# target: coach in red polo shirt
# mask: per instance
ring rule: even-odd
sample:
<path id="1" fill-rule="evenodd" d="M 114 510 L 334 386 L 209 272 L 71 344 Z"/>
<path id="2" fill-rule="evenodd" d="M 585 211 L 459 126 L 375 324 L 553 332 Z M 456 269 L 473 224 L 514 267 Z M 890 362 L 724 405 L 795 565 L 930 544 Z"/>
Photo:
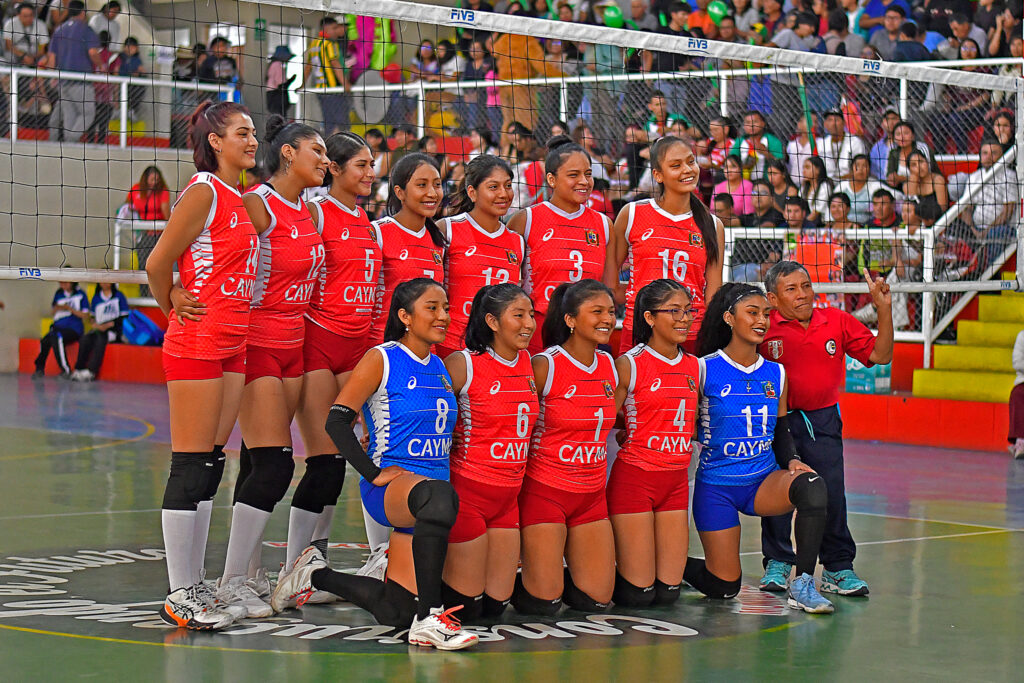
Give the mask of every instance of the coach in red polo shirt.
<path id="1" fill-rule="evenodd" d="M 770 326 L 760 350 L 763 356 L 784 366 L 788 381 L 789 423 L 799 456 L 825 480 L 828 491 L 827 522 L 819 557 L 823 567 L 821 590 L 842 595 L 868 595 L 868 586 L 852 569 L 857 547 L 848 528 L 844 478 L 842 423 L 838 406 L 839 395 L 845 382 L 845 356 L 849 355 L 868 366 L 889 363 L 892 357 L 894 335 L 889 287 L 880 277 L 873 282 L 865 271 L 871 297 L 879 315 L 877 336 L 850 314 L 833 308 L 814 308 L 815 295 L 808 271 L 796 261 L 781 261 L 770 269 L 764 279 L 768 300 L 775 308 L 771 315 Z M 791 545 L 791 514 L 762 519 L 762 547 L 765 558 L 765 573 L 760 583 L 761 590 L 785 591 L 796 558 Z"/>

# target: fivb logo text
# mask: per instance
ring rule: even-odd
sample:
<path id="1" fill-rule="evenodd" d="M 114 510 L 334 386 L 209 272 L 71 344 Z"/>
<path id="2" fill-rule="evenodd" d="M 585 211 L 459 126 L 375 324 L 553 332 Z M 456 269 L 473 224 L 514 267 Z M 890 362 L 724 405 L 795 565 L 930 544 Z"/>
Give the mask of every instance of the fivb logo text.
<path id="1" fill-rule="evenodd" d="M 690 50 L 702 52 L 707 52 L 708 48 L 708 42 L 706 39 L 690 38 L 687 41 L 687 49 Z"/>
<path id="2" fill-rule="evenodd" d="M 875 73 L 879 73 L 881 69 L 881 61 L 875 60 L 864 60 L 863 65 L 863 71 L 868 72 Z"/>
<path id="3" fill-rule="evenodd" d="M 452 24 L 461 25 L 466 25 L 471 26 L 475 24 L 475 11 L 473 10 L 457 8 L 452 8 L 450 11 L 450 15 L 449 19 Z"/>

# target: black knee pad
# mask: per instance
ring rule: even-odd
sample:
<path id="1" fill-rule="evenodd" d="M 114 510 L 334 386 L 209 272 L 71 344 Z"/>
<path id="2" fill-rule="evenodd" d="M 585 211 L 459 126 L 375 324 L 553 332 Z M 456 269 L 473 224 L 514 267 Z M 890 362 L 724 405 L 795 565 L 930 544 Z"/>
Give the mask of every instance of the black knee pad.
<path id="1" fill-rule="evenodd" d="M 163 509 L 196 511 L 199 502 L 208 499 L 206 495 L 211 486 L 216 487 L 214 482 L 215 468 L 209 453 L 192 453 L 172 452 L 170 471 L 166 486 L 162 505 Z M 219 476 L 215 481 L 219 483 Z"/>
<path id="2" fill-rule="evenodd" d="M 798 513 L 810 516 L 822 516 L 826 514 L 828 499 L 827 488 L 821 476 L 815 473 L 805 472 L 795 478 L 789 489 L 789 499 L 796 506 Z"/>
<path id="3" fill-rule="evenodd" d="M 446 538 L 457 517 L 458 507 L 458 497 L 450 482 L 430 479 L 416 484 L 409 493 L 408 506 L 416 521 L 414 527 L 416 534 L 442 535 Z"/>
<path id="4" fill-rule="evenodd" d="M 620 574 L 616 573 L 615 585 L 612 599 L 615 604 L 622 607 L 633 608 L 642 608 L 650 606 L 655 598 L 655 591 L 654 586 L 642 587 L 637 586 L 623 578 Z"/>
<path id="5" fill-rule="evenodd" d="M 213 500 L 219 488 L 225 466 L 226 458 L 223 450 L 225 446 L 215 446 L 213 450 L 208 457 L 213 466 L 212 475 L 210 479 L 209 484 L 204 494 L 204 500 Z"/>
<path id="6" fill-rule="evenodd" d="M 275 506 L 284 496 L 290 484 L 294 470 L 291 447 L 278 447 L 249 448 L 252 461 L 252 471 L 242 484 L 238 493 L 237 502 L 271 513 Z"/>
<path id="7" fill-rule="evenodd" d="M 307 457 L 305 473 L 296 488 L 292 501 L 291 506 L 315 513 L 322 513 L 326 505 L 334 505 L 337 501 L 344 483 L 346 462 L 339 454 L 326 454 Z"/>
<path id="8" fill-rule="evenodd" d="M 524 614 L 546 616 L 554 616 L 562 606 L 562 599 L 548 600 L 535 597 L 526 590 L 523 584 L 521 574 L 517 574 L 515 586 L 510 602 L 517 612 Z"/>
<path id="9" fill-rule="evenodd" d="M 441 587 L 442 600 L 445 608 L 448 609 L 461 605 L 462 609 L 456 615 L 463 623 L 477 619 L 481 616 L 483 608 L 483 595 L 474 596 L 470 596 L 460 593 L 443 581 Z"/>
<path id="10" fill-rule="evenodd" d="M 510 603 L 511 599 L 497 600 L 484 592 L 482 602 L 482 608 L 481 617 L 489 619 L 494 619 L 499 617 L 503 614 Z"/>
<path id="11" fill-rule="evenodd" d="M 608 608 L 609 603 L 598 602 L 585 592 L 578 588 L 573 581 L 569 569 L 565 568 L 564 575 L 563 602 L 569 607 L 578 611 L 591 612 L 598 612 L 603 611 Z"/>
<path id="12" fill-rule="evenodd" d="M 654 585 L 654 590 L 655 596 L 652 602 L 652 606 L 668 606 L 674 604 L 678 599 L 680 592 L 681 584 L 670 585 L 656 579 Z"/>
<path id="13" fill-rule="evenodd" d="M 252 463 L 251 454 L 243 439 L 240 446 L 239 457 L 239 468 L 237 477 L 234 485 L 232 497 L 232 504 L 238 503 L 241 489 L 245 481 L 251 473 L 252 469 Z"/>

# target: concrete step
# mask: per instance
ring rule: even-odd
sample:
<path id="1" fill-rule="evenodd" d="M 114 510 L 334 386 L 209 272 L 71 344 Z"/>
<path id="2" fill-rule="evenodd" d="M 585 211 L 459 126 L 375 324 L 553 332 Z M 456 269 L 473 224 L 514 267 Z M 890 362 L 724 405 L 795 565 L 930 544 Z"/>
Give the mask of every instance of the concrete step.
<path id="1" fill-rule="evenodd" d="M 1018 333 L 1024 329 L 1024 324 L 1011 322 L 990 322 L 962 320 L 957 325 L 957 337 L 958 345 L 980 347 L 1001 347 L 1012 348 L 1015 342 Z"/>
<path id="2" fill-rule="evenodd" d="M 1000 373 L 1004 373 L 1012 369 L 1012 349 L 1004 347 L 985 347 L 963 346 L 959 345 L 939 345 L 934 347 L 934 368 L 940 370 L 981 371 Z"/>
<path id="3" fill-rule="evenodd" d="M 1015 378 L 1015 373 L 1000 373 L 942 370 L 935 369 L 931 370 L 916 369 L 913 375 L 913 395 L 917 397 L 938 398 L 965 401 L 975 401 L 997 403 L 1007 403 Z"/>
<path id="4" fill-rule="evenodd" d="M 983 295 L 978 298 L 979 308 L 978 317 L 980 321 L 989 322 L 1007 322 L 1024 323 L 1024 297 L 1007 297 L 992 295 Z"/>

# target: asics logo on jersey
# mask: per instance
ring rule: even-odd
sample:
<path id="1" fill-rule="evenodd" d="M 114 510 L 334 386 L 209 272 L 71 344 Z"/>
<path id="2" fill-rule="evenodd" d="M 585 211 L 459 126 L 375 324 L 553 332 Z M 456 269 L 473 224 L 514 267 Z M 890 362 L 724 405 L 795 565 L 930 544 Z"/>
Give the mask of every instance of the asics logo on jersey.
<path id="1" fill-rule="evenodd" d="M 645 241 L 652 237 L 654 233 L 655 232 L 653 228 L 649 229 L 643 233 L 641 237 L 641 241 Z"/>
<path id="2" fill-rule="evenodd" d="M 575 394 L 577 390 L 576 385 L 571 385 L 564 395 L 564 399 L 571 399 Z"/>
<path id="3" fill-rule="evenodd" d="M 237 213 L 232 213 L 229 223 L 229 227 L 233 228 L 237 226 L 238 220 L 238 218 Z"/>
<path id="4" fill-rule="evenodd" d="M 411 390 L 415 389 L 417 385 L 416 378 L 417 377 L 411 377 L 407 385 L 407 389 Z"/>
<path id="5" fill-rule="evenodd" d="M 469 257 L 475 254 L 477 249 L 477 245 L 472 245 L 472 246 L 468 248 L 465 252 L 465 256 Z"/>
<path id="6" fill-rule="evenodd" d="M 299 232 L 297 226 L 293 226 L 291 229 L 290 236 L 293 239 L 297 239 L 299 236 Z"/>
<path id="7" fill-rule="evenodd" d="M 656 392 L 661 386 L 661 379 L 660 377 L 655 379 L 650 388 L 651 393 L 652 392 Z"/>
<path id="8" fill-rule="evenodd" d="M 350 235 L 349 230 L 346 228 L 342 231 L 341 236 L 341 240 L 344 240 L 343 241 L 348 239 Z"/>
<path id="9" fill-rule="evenodd" d="M 501 387 L 500 381 L 496 380 L 489 390 L 489 394 L 494 395 L 500 391 Z"/>
<path id="10" fill-rule="evenodd" d="M 720 395 L 721 397 L 725 397 L 729 395 L 731 392 L 731 385 L 727 384 L 726 383 L 721 390 Z"/>
<path id="11" fill-rule="evenodd" d="M 408 249 L 403 249 L 399 254 L 399 259 L 405 261 L 403 260 L 407 260 L 409 253 Z"/>
<path id="12" fill-rule="evenodd" d="M 550 240 L 554 236 L 554 232 L 553 228 L 549 228 L 547 232 L 542 236 L 541 241 L 546 242 Z"/>

